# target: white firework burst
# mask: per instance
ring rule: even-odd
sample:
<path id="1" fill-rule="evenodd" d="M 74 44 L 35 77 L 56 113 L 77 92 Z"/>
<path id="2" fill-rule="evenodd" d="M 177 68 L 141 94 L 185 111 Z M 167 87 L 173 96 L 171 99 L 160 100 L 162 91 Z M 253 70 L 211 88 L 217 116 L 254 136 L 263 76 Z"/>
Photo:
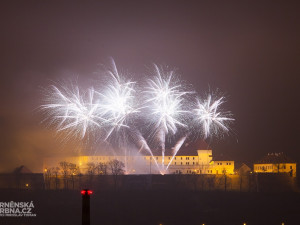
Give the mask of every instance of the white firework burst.
<path id="1" fill-rule="evenodd" d="M 99 95 L 100 103 L 98 109 L 99 114 L 101 114 L 101 117 L 105 118 L 106 120 L 105 126 L 108 127 L 108 132 L 105 139 L 107 139 L 114 131 L 118 132 L 122 127 L 129 127 L 128 123 L 131 117 L 132 116 L 137 113 L 140 112 L 140 108 L 136 105 L 136 92 L 135 87 L 136 83 L 125 79 L 118 71 L 114 61 L 112 59 L 112 69 L 107 71 L 108 75 L 109 75 L 106 86 L 103 89 L 103 91 L 98 91 L 97 94 Z"/>
<path id="2" fill-rule="evenodd" d="M 210 93 L 205 100 L 203 100 L 197 99 L 196 107 L 193 111 L 194 119 L 194 123 L 196 123 L 196 127 L 201 127 L 201 132 L 204 136 L 204 138 L 207 138 L 212 135 L 218 135 L 221 131 L 226 132 L 230 131 L 229 130 L 228 125 L 229 122 L 235 120 L 229 116 L 231 116 L 231 112 L 222 112 L 220 108 L 220 107 L 224 102 L 224 97 L 221 97 L 214 101 L 213 97 Z"/>
<path id="3" fill-rule="evenodd" d="M 95 99 L 94 94 L 95 93 L 93 89 L 89 89 L 86 93 L 82 94 L 77 86 L 72 86 L 71 88 L 63 87 L 59 88 L 53 85 L 52 85 L 47 93 L 46 104 L 42 105 L 41 109 L 47 112 L 47 116 L 46 120 L 48 120 L 50 124 L 56 124 L 58 131 L 66 130 L 69 135 L 73 135 L 77 137 L 84 138 L 86 134 L 88 129 L 92 129 L 101 127 L 101 123 L 105 120 L 99 116 L 98 111 L 99 106 Z"/>
<path id="4" fill-rule="evenodd" d="M 163 70 L 159 69 L 157 65 L 154 65 L 155 69 L 155 77 L 152 79 L 148 79 L 146 90 L 144 92 L 147 97 L 146 102 L 146 106 L 150 113 L 149 118 L 155 130 L 162 130 L 165 134 L 169 133 L 174 134 L 177 132 L 177 126 L 185 127 L 186 126 L 183 121 L 184 114 L 188 112 L 183 109 L 183 105 L 184 97 L 188 92 L 182 90 L 183 88 L 181 84 L 175 79 L 174 75 L 174 71 L 170 71 L 165 74 Z"/>

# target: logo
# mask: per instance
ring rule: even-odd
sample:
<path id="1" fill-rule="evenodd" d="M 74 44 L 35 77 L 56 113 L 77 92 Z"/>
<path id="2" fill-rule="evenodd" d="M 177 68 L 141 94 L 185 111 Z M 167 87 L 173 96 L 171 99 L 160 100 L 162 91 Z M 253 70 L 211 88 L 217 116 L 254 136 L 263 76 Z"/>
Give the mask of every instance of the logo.
<path id="1" fill-rule="evenodd" d="M 8 202 L 0 202 L 0 217 L 36 217 L 36 214 L 33 213 L 34 206 L 33 201 L 29 202 L 17 202 L 12 201 Z"/>

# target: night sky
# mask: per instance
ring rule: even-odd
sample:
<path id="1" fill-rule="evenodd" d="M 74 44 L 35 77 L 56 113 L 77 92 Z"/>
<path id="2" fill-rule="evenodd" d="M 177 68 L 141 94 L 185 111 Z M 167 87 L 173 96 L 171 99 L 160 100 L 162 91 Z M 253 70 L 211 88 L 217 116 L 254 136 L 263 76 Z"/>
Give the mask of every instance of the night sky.
<path id="1" fill-rule="evenodd" d="M 132 73 L 133 78 L 139 79 L 152 63 L 165 64 L 177 68 L 182 79 L 191 84 L 199 94 L 203 94 L 209 90 L 219 88 L 227 97 L 225 108 L 232 112 L 236 120 L 232 127 L 232 135 L 222 140 L 212 140 L 211 145 L 215 154 L 227 154 L 237 161 L 254 162 L 269 152 L 284 152 L 289 156 L 299 161 L 300 157 L 299 140 L 299 120 L 300 32 L 300 9 L 298 1 L 245 1 L 227 2 L 171 1 L 100 1 L 96 2 L 54 1 L 24 1 L 5 3 L 0 4 L 1 28 L 0 41 L 1 45 L 0 112 L 0 172 L 11 171 L 15 167 L 23 164 L 34 171 L 41 171 L 42 157 L 60 154 L 74 148 L 66 144 L 62 145 L 54 136 L 54 132 L 41 124 L 42 116 L 36 109 L 43 102 L 41 89 L 58 80 L 76 78 L 82 87 L 86 87 L 98 79 L 97 75 L 100 65 L 107 62 L 108 57 L 113 57 L 119 67 Z"/>

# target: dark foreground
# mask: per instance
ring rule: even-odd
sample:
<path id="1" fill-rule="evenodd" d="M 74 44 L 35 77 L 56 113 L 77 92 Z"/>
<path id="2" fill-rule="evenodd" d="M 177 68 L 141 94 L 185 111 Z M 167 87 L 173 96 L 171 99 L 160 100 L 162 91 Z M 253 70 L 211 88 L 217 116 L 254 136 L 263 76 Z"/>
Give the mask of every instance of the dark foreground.
<path id="1" fill-rule="evenodd" d="M 280 225 L 284 222 L 285 225 L 295 224 L 300 224 L 300 193 L 250 193 L 228 192 L 209 192 L 175 191 L 111 191 L 99 192 L 95 191 L 91 197 L 91 225 L 157 225 L 161 224 L 166 225 L 184 225 L 219 224 L 242 225 L 244 222 L 248 225 L 256 225 L 263 224 L 270 225 L 275 224 Z M 49 224 L 54 225 L 81 225 L 81 196 L 79 191 L 15 190 L 8 190 L 2 189 L 0 193 L 0 201 L 33 201 L 34 205 L 34 212 L 38 216 L 33 218 L 8 218 L 0 217 L 0 224 L 44 225 Z"/>

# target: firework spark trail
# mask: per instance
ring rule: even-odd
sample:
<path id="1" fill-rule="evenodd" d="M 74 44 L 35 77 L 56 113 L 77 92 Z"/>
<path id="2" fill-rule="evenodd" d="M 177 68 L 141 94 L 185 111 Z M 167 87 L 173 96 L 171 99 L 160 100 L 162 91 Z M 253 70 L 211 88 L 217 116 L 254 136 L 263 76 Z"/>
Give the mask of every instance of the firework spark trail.
<path id="1" fill-rule="evenodd" d="M 140 112 L 140 108 L 135 105 L 137 105 L 134 101 L 136 97 L 135 84 L 136 83 L 129 80 L 125 80 L 119 73 L 115 64 L 114 60 L 112 60 L 112 69 L 107 71 L 110 78 L 108 84 L 103 92 L 97 92 L 100 97 L 100 102 L 98 110 L 102 117 L 107 120 L 106 126 L 110 127 L 105 139 L 109 138 L 114 131 L 118 132 L 123 126 L 129 128 L 127 121 L 129 117 Z"/>
<path id="2" fill-rule="evenodd" d="M 105 120 L 97 113 L 98 105 L 95 100 L 94 95 L 94 89 L 89 89 L 87 93 L 83 94 L 80 93 L 78 86 L 72 86 L 70 89 L 63 86 L 60 90 L 57 86 L 52 85 L 47 94 L 47 104 L 42 105 L 41 109 L 47 112 L 48 117 L 45 119 L 50 121 L 50 124 L 56 124 L 58 131 L 67 130 L 69 131 L 69 135 L 79 136 L 82 140 L 86 135 L 88 128 L 94 129 L 96 126 L 98 129 Z"/>
<path id="3" fill-rule="evenodd" d="M 185 141 L 188 135 L 185 136 L 178 140 L 178 141 L 174 147 L 174 152 L 172 157 L 165 170 L 166 171 L 167 171 L 172 162 L 174 158 L 177 154 L 181 147 Z"/>
<path id="4" fill-rule="evenodd" d="M 197 99 L 197 105 L 195 109 L 193 111 L 194 115 L 196 116 L 194 120 L 196 124 L 202 127 L 202 131 L 200 131 L 204 134 L 204 138 L 207 138 L 213 134 L 217 135 L 220 131 L 221 130 L 225 132 L 229 132 L 229 128 L 227 127 L 227 123 L 234 120 L 233 118 L 230 118 L 230 113 L 228 112 L 224 113 L 219 110 L 220 106 L 224 103 L 224 97 L 222 97 L 214 101 L 211 99 L 213 98 L 211 94 L 209 94 L 207 98 L 208 99 L 203 100 Z"/>
<path id="5" fill-rule="evenodd" d="M 152 79 L 148 79 L 148 84 L 144 92 L 147 96 L 146 105 L 147 108 L 150 112 L 150 117 L 152 129 L 156 135 L 158 140 L 159 140 L 162 153 L 162 167 L 164 170 L 165 143 L 165 138 L 168 133 L 175 134 L 177 131 L 177 126 L 187 127 L 187 126 L 181 121 L 184 113 L 188 113 L 186 111 L 182 110 L 183 106 L 183 96 L 189 92 L 182 91 L 182 85 L 178 82 L 174 82 L 174 71 L 170 71 L 166 73 L 156 65 L 154 63 L 155 71 L 155 77 Z"/>
<path id="6" fill-rule="evenodd" d="M 137 152 L 141 152 L 144 149 L 146 149 L 149 154 L 150 152 L 151 157 L 155 163 L 155 164 L 157 168 L 161 175 L 162 174 L 163 174 L 159 166 L 157 161 L 154 156 L 152 151 L 147 142 L 140 132 L 141 131 L 135 130 L 133 131 L 135 132 L 131 132 L 131 135 L 133 139 L 134 139 L 137 144 L 138 142 L 138 146 L 140 146 L 139 151 Z"/>
<path id="7" fill-rule="evenodd" d="M 155 163 L 156 166 L 160 173 L 161 174 L 163 175 L 163 172 L 160 168 L 157 161 L 154 156 L 152 152 L 145 139 L 143 138 L 139 141 L 143 144 L 142 145 L 141 149 L 145 149 L 150 153 L 151 157 Z"/>

